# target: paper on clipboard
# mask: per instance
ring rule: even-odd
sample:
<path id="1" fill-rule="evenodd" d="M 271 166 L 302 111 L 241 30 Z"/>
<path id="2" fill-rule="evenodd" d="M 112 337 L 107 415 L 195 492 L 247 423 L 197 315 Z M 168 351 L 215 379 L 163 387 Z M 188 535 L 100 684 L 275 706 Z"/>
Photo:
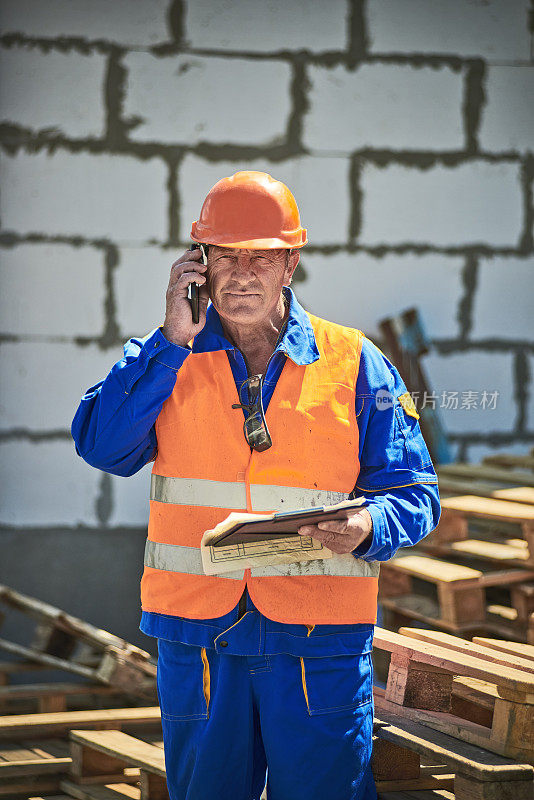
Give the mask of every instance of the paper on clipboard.
<path id="1" fill-rule="evenodd" d="M 298 509 L 270 514 L 250 514 L 233 512 L 213 529 L 204 533 L 201 544 L 201 557 L 205 574 L 212 575 L 249 568 L 287 563 L 331 558 L 333 553 L 320 542 L 309 536 L 303 537 L 297 533 L 298 528 L 306 524 L 315 524 L 319 521 L 346 518 L 347 514 L 365 503 L 365 498 L 358 498 L 333 505 L 307 509 Z"/>

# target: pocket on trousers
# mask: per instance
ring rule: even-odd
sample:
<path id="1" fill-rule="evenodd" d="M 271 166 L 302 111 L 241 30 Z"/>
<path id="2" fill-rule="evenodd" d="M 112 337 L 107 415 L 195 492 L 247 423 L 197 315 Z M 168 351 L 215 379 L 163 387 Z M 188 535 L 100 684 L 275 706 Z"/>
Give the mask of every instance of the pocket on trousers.
<path id="1" fill-rule="evenodd" d="M 210 672 L 206 649 L 181 643 L 158 639 L 157 689 L 162 719 L 170 721 L 183 721 L 205 719 L 209 717 L 210 683 Z"/>
<path id="2" fill-rule="evenodd" d="M 302 686 L 309 715 L 336 713 L 351 710 L 372 702 L 373 675 L 371 653 L 366 654 L 320 657 L 300 658 Z"/>

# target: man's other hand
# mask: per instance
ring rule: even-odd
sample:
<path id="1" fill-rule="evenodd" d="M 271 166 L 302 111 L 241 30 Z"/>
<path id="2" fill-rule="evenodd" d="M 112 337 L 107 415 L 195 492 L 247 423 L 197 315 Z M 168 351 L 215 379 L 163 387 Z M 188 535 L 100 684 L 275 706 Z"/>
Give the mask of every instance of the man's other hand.
<path id="1" fill-rule="evenodd" d="M 372 519 L 368 510 L 363 508 L 349 514 L 347 520 L 337 520 L 322 522 L 317 525 L 307 525 L 299 528 L 298 533 L 303 536 L 310 536 L 319 541 L 326 547 L 336 554 L 350 553 L 372 533 Z"/>

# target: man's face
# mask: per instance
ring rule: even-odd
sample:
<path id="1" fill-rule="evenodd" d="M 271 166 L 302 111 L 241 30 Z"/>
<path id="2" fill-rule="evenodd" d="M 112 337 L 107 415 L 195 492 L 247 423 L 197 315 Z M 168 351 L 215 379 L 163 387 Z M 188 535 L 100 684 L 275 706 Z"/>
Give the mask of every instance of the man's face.
<path id="1" fill-rule="evenodd" d="M 208 285 L 210 297 L 220 316 L 235 323 L 253 324 L 270 319 L 279 301 L 283 285 L 288 285 L 299 259 L 299 252 L 293 253 L 288 257 L 288 249 L 272 249 L 260 250 L 229 248 L 210 245 L 208 252 Z"/>

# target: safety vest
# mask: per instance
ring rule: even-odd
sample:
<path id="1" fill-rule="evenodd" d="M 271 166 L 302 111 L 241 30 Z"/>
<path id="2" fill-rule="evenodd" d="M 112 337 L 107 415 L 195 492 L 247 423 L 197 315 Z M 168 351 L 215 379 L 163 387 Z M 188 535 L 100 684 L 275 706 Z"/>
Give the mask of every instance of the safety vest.
<path id="1" fill-rule="evenodd" d="M 267 512 L 329 504 L 348 498 L 359 474 L 359 434 L 354 403 L 363 333 L 309 315 L 320 356 L 314 363 L 300 367 L 287 358 L 265 414 L 273 445 L 263 452 L 251 451 L 243 433 L 243 411 L 231 405 L 240 402 L 226 350 L 190 354 L 179 371 L 173 392 L 165 402 L 156 422 L 158 453 L 152 471 L 149 529 L 141 588 L 142 610 L 195 619 L 214 618 L 228 613 L 237 604 L 246 584 L 258 611 L 277 622 L 303 624 L 375 623 L 379 563 L 361 560 L 348 553 L 327 559 L 248 569 L 211 577 L 204 574 L 200 554 L 201 535 L 235 511 Z"/>

